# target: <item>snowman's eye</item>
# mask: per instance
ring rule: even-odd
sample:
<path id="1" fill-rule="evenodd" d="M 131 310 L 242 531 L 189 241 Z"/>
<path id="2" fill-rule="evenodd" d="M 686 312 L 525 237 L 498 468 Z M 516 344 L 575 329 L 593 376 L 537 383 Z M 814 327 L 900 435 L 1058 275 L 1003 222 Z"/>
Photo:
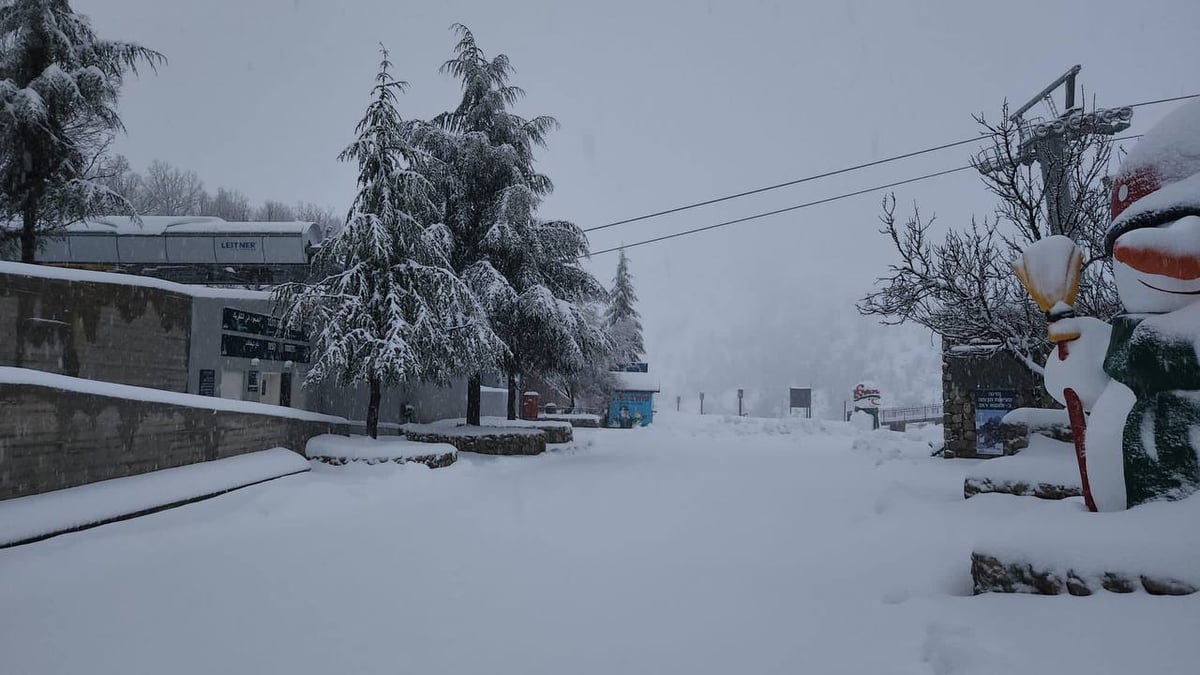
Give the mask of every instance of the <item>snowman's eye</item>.
<path id="1" fill-rule="evenodd" d="M 1129 192 L 1128 184 L 1123 184 L 1119 187 L 1118 194 L 1118 199 L 1123 202 L 1127 200 Z"/>

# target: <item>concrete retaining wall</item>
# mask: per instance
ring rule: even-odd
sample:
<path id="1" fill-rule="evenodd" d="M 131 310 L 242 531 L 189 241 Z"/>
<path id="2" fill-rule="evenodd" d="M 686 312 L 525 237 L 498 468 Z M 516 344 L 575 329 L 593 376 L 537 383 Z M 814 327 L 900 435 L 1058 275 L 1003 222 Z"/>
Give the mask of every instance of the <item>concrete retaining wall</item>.
<path id="1" fill-rule="evenodd" d="M 182 392 L 188 391 L 188 346 L 191 333 L 191 297 L 146 286 L 95 283 L 0 273 L 0 365 L 30 368 L 76 377 Z"/>
<path id="2" fill-rule="evenodd" d="M 82 393 L 37 385 L 0 383 L 0 490 L 0 499 L 12 498 L 277 447 L 302 450 L 308 438 L 322 433 L 348 433 L 341 425 L 299 420 L 287 417 L 240 413 Z"/>

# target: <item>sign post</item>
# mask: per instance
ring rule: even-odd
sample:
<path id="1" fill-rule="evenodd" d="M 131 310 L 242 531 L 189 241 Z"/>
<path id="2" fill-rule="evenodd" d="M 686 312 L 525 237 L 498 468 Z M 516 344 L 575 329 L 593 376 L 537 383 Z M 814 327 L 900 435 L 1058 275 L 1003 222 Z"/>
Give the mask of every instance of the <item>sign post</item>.
<path id="1" fill-rule="evenodd" d="M 204 396 L 215 396 L 215 370 L 211 369 L 201 369 L 199 373 L 199 383 L 198 394 Z"/>
<path id="2" fill-rule="evenodd" d="M 855 412 L 865 412 L 873 418 L 873 429 L 880 429 L 879 413 L 879 409 L 881 401 L 881 395 L 879 389 L 872 385 L 865 383 L 861 383 L 855 387 L 853 394 Z"/>
<path id="3" fill-rule="evenodd" d="M 789 415 L 795 415 L 796 409 L 805 409 L 805 418 L 811 418 L 812 408 L 812 389 L 807 387 L 802 388 L 796 387 L 792 387 L 789 393 Z"/>
<path id="4" fill-rule="evenodd" d="M 1016 391 L 1012 390 L 978 389 L 975 393 L 975 418 L 976 454 L 983 456 L 997 456 L 1003 454 L 1003 439 L 1000 432 L 1001 422 L 1004 416 L 1015 408 Z"/>

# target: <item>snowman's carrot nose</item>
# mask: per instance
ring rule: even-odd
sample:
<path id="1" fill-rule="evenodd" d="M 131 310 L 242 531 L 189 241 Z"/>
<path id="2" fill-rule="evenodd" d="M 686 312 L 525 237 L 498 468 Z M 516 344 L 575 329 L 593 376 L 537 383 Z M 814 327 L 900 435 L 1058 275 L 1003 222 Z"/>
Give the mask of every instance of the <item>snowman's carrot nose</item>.
<path id="1" fill-rule="evenodd" d="M 1200 255 L 1177 253 L 1160 249 L 1139 247 L 1117 243 L 1113 249 L 1114 259 L 1144 273 L 1165 276 L 1183 280 L 1192 280 L 1200 278 Z"/>

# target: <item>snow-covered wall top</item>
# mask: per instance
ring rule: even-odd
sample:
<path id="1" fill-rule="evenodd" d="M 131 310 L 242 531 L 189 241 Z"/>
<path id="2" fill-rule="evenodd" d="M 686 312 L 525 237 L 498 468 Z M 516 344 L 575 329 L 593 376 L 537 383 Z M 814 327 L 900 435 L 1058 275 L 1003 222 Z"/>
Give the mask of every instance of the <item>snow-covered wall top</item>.
<path id="1" fill-rule="evenodd" d="M 30 264 L 8 261 L 0 261 L 0 274 L 7 274 L 82 282 L 126 285 L 148 287 L 194 297 L 242 299 L 251 300 L 270 300 L 270 292 L 181 284 L 150 277 Z"/>
<path id="2" fill-rule="evenodd" d="M 298 409 L 261 403 L 190 394 L 90 380 L 23 368 L 0 366 L 0 384 L 21 384 L 45 387 L 88 394 L 221 411 L 289 418 L 305 421 L 344 425 L 350 423 L 346 418 L 316 413 Z"/>

